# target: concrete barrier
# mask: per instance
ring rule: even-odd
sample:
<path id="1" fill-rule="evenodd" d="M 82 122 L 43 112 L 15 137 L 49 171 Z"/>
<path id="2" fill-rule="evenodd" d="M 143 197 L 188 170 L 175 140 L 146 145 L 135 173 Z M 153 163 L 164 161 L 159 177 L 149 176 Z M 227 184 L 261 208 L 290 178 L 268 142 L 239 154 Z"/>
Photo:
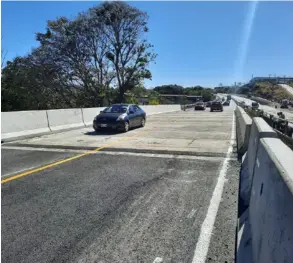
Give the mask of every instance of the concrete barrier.
<path id="1" fill-rule="evenodd" d="M 249 207 L 249 219 L 251 230 L 251 239 L 253 262 L 258 263 L 292 262 L 293 258 L 293 204 L 293 151 L 277 138 L 261 138 L 259 144 L 253 178 L 251 195 Z"/>
<path id="2" fill-rule="evenodd" d="M 242 161 L 242 165 L 240 175 L 240 184 L 239 193 L 240 197 L 241 205 L 248 206 L 250 197 L 251 186 L 254 169 L 259 141 L 262 138 L 278 138 L 277 134 L 263 119 L 259 117 L 255 117 L 252 122 L 249 140 L 247 153 L 243 156 Z"/>
<path id="3" fill-rule="evenodd" d="M 48 110 L 47 112 L 48 116 L 49 126 L 52 131 L 55 131 L 69 129 L 74 128 L 86 126 L 85 125 L 83 121 L 82 110 L 80 109 L 59 109 L 57 110 Z"/>
<path id="4" fill-rule="evenodd" d="M 175 111 L 179 111 L 181 110 L 181 106 L 179 105 L 140 105 L 141 108 L 145 111 L 147 115 L 151 115 L 158 114 L 162 113 Z"/>
<path id="5" fill-rule="evenodd" d="M 106 107 L 99 107 L 97 108 L 71 109 L 66 109 L 35 111 L 33 111 L 1 112 L 1 123 L 2 127 L 1 136 L 2 141 L 14 140 L 20 138 L 25 138 L 52 132 L 60 131 L 64 130 L 92 125 L 93 119 L 99 112 Z M 140 107 L 146 111 L 147 116 L 155 114 L 166 113 L 164 112 L 180 111 L 181 109 L 180 105 L 141 105 Z"/>
<path id="6" fill-rule="evenodd" d="M 85 126 L 91 126 L 93 123 L 93 121 L 96 115 L 98 115 L 100 112 L 101 111 L 105 109 L 105 107 L 99 107 L 95 108 L 83 108 L 82 111 L 83 119 Z"/>
<path id="7" fill-rule="evenodd" d="M 40 134 L 44 134 L 50 132 L 46 113 L 45 109 L 40 111 L 28 111 L 6 112 L 1 112 L 1 140 L 6 141 L 13 139 L 19 139 L 23 137 L 35 135 Z"/>
<path id="8" fill-rule="evenodd" d="M 236 137 L 237 141 L 238 157 L 242 157 L 247 150 L 248 148 L 249 139 L 252 120 L 247 114 L 241 107 L 237 106 L 235 110 L 236 122 Z"/>

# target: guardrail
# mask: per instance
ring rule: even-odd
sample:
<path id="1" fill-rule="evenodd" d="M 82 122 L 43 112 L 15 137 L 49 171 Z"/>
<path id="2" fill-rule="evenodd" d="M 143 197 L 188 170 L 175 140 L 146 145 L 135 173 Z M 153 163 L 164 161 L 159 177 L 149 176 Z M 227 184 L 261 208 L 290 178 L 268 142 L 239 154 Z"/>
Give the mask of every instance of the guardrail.
<path id="1" fill-rule="evenodd" d="M 293 169 L 293 152 L 278 138 L 278 134 L 268 124 L 263 118 L 257 117 L 253 117 L 252 122 L 251 129 L 249 129 L 249 141 L 246 153 L 243 156 L 239 182 L 239 197 L 236 262 L 239 263 L 245 263 L 249 262 L 256 263 L 290 262 L 293 257 L 293 227 L 292 223 L 293 217 L 293 211 L 291 208 L 293 204 L 293 177 L 292 173 Z M 242 119 L 236 125 L 237 136 L 241 136 L 240 132 L 243 134 L 248 127 L 240 124 Z M 243 109 L 238 110 L 238 114 L 246 114 Z"/>
<path id="2" fill-rule="evenodd" d="M 181 110 L 185 111 L 187 109 L 195 107 L 195 104 L 184 104 L 186 105 L 181 105 Z"/>
<path id="3" fill-rule="evenodd" d="M 286 143 L 290 142 L 287 139 L 291 139 L 293 135 L 293 122 L 286 119 L 287 118 L 276 117 L 275 115 L 271 114 L 259 109 L 255 109 L 248 105 L 246 105 L 232 98 L 235 103 L 239 106 L 245 110 L 250 117 L 261 117 L 274 129 L 281 135 L 286 136 L 283 138 Z M 293 148 L 293 142 L 289 145 L 291 149 L 291 144 Z"/>

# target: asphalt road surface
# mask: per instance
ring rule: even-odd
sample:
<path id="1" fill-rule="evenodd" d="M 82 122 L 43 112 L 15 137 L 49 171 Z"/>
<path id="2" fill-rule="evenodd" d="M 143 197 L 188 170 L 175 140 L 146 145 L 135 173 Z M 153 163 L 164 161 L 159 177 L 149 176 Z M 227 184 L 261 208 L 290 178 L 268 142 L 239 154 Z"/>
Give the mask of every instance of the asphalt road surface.
<path id="1" fill-rule="evenodd" d="M 69 131 L 10 143 L 2 144 L 2 262 L 97 262 L 101 263 L 116 262 L 177 262 L 234 262 L 235 234 L 237 215 L 238 184 L 239 164 L 235 157 L 234 149 L 233 104 L 220 112 L 197 112 L 193 111 L 168 113 L 155 115 L 148 118 L 146 127 L 121 134 L 107 132 L 97 135 L 89 128 Z"/>

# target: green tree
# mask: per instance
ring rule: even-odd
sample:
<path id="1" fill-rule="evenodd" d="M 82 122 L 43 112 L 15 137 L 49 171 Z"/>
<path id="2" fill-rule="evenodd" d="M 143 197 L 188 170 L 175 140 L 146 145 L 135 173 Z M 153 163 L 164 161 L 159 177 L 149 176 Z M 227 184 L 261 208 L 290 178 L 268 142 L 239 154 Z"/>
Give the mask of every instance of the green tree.
<path id="1" fill-rule="evenodd" d="M 144 79 L 151 79 L 151 73 L 147 68 L 150 62 L 155 60 L 156 55 L 152 49 L 154 47 L 143 37 L 147 31 L 148 33 L 147 21 L 148 17 L 147 14 L 123 2 L 117 1 L 119 2 L 105 2 L 100 7 L 92 9 L 92 13 L 96 14 L 98 20 L 102 18 L 104 23 L 102 29 L 109 44 L 110 48 L 106 54 L 111 63 L 116 75 L 116 82 L 119 89 L 119 97 L 121 102 L 123 102 L 125 92 L 134 88 Z"/>
<path id="2" fill-rule="evenodd" d="M 171 85 L 164 85 L 155 87 L 154 90 L 155 91 L 161 94 L 183 94 L 184 92 L 184 88 L 182 86 L 174 84 L 169 84 Z"/>
<path id="3" fill-rule="evenodd" d="M 36 38 L 40 45 L 27 56 L 21 58 L 17 58 L 4 68 L 2 72 L 2 103 L 2 109 L 11 110 L 37 109 L 66 107 L 93 107 L 120 101 L 125 101 L 125 92 L 135 89 L 144 79 L 151 78 L 151 73 L 148 69 L 149 63 L 153 62 L 156 56 L 152 49 L 153 47 L 144 37 L 147 30 L 147 14 L 123 2 L 105 2 L 100 5 L 80 14 L 73 20 L 63 17 L 47 22 L 47 28 L 46 32 L 36 34 Z"/>
<path id="4" fill-rule="evenodd" d="M 56 82 L 56 71 L 47 65 L 43 65 L 41 67 L 33 62 L 35 62 L 33 54 L 25 57 L 17 57 L 12 62 L 8 61 L 6 66 L 2 71 L 2 77 L 1 81 L 2 87 L 1 91 L 2 93 L 2 111 L 23 110 L 37 110 L 70 106 L 70 103 L 67 96 L 64 100 L 60 94 L 55 92 L 58 87 L 58 82 Z"/>

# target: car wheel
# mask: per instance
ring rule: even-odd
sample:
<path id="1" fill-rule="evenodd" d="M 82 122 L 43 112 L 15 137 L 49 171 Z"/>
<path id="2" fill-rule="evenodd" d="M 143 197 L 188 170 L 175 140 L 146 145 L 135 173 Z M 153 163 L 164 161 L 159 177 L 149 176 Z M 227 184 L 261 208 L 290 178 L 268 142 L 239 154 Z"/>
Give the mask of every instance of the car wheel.
<path id="1" fill-rule="evenodd" d="M 129 128 L 129 123 L 126 121 L 124 124 L 123 130 L 124 132 L 128 132 L 130 127 Z"/>
<path id="2" fill-rule="evenodd" d="M 140 127 L 144 127 L 145 125 L 145 120 L 146 119 L 142 118 Z"/>
<path id="3" fill-rule="evenodd" d="M 211 110 L 210 108 L 210 112 L 213 112 L 212 108 Z"/>

